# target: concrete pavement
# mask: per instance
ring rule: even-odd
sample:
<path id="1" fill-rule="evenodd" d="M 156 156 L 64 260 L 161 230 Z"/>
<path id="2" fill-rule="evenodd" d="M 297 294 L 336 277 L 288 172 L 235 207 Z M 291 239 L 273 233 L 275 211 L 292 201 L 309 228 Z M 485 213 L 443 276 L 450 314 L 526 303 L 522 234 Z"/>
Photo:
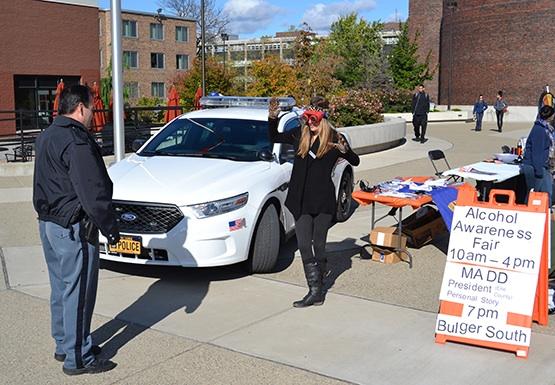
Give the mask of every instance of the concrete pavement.
<path id="1" fill-rule="evenodd" d="M 99 384 L 340 384 L 555 384 L 555 338 L 550 327 L 534 327 L 529 359 L 520 361 L 513 354 L 450 343 L 443 345 L 434 344 L 434 326 L 445 256 L 446 237 L 413 252 L 415 257 L 413 270 L 405 264 L 383 265 L 359 257 L 369 229 L 369 208 L 359 207 L 348 222 L 334 226 L 329 232 L 328 249 L 332 273 L 328 283 L 330 289 L 324 306 L 295 310 L 290 303 L 306 294 L 305 282 L 294 239 L 285 244 L 280 253 L 280 270 L 273 274 L 246 276 L 239 267 L 204 269 L 163 268 L 105 263 L 101 272 L 93 329 L 95 342 L 103 345 L 103 357 L 113 358 L 119 365 L 114 371 L 100 375 L 69 378 L 62 374 L 60 364 L 52 359 L 53 344 L 49 335 L 48 278 L 37 234 L 35 216 L 30 203 L 31 177 L 0 177 L 0 263 L 0 384 L 29 384 L 94 383 Z M 527 125 L 507 124 L 503 134 L 494 133 L 487 124 L 482 133 L 470 132 L 471 124 L 429 124 L 430 140 L 424 144 L 408 141 L 399 148 L 364 156 L 355 176 L 373 183 L 400 175 L 431 175 L 433 170 L 427 156 L 427 150 L 439 148 L 444 150 L 452 166 L 463 165 L 489 156 L 528 131 Z M 379 216 L 387 211 L 381 207 Z"/>

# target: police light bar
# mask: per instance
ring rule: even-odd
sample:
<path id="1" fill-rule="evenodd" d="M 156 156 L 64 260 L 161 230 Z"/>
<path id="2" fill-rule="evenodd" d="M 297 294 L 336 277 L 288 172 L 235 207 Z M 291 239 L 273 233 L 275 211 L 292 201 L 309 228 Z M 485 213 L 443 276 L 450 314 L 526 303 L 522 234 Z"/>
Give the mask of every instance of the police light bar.
<path id="1" fill-rule="evenodd" d="M 267 97 L 249 97 L 227 96 L 205 96 L 200 99 L 200 105 L 204 108 L 240 107 L 248 107 L 267 108 L 271 98 Z M 295 99 L 292 97 L 278 97 L 280 110 L 292 110 L 296 103 Z"/>

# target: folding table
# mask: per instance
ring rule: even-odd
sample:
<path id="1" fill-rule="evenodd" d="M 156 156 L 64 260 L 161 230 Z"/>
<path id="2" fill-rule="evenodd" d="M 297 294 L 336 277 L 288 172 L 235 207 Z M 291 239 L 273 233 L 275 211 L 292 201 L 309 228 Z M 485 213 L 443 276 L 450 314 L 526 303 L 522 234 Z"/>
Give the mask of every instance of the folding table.
<path id="1" fill-rule="evenodd" d="M 391 215 L 397 221 L 399 229 L 400 236 L 402 233 L 403 207 L 410 206 L 414 209 L 418 208 L 433 201 L 431 195 L 425 193 L 421 194 L 414 198 L 403 198 L 380 195 L 379 193 L 367 192 L 360 190 L 353 192 L 352 197 L 355 201 L 362 205 L 372 204 L 371 219 L 371 229 L 374 229 L 376 223 Z M 378 203 L 392 208 L 387 214 L 375 220 L 375 204 Z M 393 250 L 398 253 L 405 253 L 408 257 L 409 268 L 412 268 L 412 264 L 413 256 L 406 248 L 402 248 L 401 237 L 399 237 L 399 245 Z M 423 182 L 426 180 L 431 179 L 431 177 L 414 177 L 412 178 L 402 178 L 406 180 L 409 179 L 416 182 Z M 395 216 L 397 211 L 397 219 Z"/>

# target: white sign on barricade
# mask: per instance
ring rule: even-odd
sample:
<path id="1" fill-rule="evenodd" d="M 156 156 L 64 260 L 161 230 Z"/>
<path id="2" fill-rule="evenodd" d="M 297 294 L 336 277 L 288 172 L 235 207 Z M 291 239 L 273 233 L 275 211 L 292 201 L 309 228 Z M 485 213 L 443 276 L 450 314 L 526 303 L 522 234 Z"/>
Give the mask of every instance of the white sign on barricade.
<path id="1" fill-rule="evenodd" d="M 436 336 L 441 335 L 443 339 L 435 337 L 440 342 L 444 342 L 446 336 L 455 336 L 460 341 L 502 349 L 514 350 L 521 357 L 526 357 L 531 336 L 531 323 L 543 245 L 546 220 L 546 213 L 505 209 L 501 206 L 491 207 L 455 206 L 446 263 L 440 295 L 441 307 L 436 324 Z"/>

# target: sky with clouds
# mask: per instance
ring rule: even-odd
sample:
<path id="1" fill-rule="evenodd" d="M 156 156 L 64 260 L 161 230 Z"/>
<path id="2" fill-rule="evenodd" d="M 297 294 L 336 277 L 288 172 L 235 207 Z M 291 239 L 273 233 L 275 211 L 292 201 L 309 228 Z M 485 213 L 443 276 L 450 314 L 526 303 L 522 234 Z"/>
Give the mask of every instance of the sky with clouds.
<path id="1" fill-rule="evenodd" d="M 326 34 L 329 30 L 330 25 L 341 16 L 354 12 L 369 21 L 385 21 L 406 20 L 408 12 L 408 0 L 288 0 L 216 0 L 217 7 L 221 8 L 230 18 L 229 32 L 239 34 L 241 38 L 252 38 L 264 35 L 272 35 L 279 31 L 286 31 L 291 25 L 298 26 L 305 22 L 316 32 Z M 122 9 L 155 12 L 160 6 L 158 0 L 121 0 Z M 99 7 L 104 8 L 109 8 L 111 0 L 99 0 Z M 169 14 L 169 10 L 164 10 Z"/>

